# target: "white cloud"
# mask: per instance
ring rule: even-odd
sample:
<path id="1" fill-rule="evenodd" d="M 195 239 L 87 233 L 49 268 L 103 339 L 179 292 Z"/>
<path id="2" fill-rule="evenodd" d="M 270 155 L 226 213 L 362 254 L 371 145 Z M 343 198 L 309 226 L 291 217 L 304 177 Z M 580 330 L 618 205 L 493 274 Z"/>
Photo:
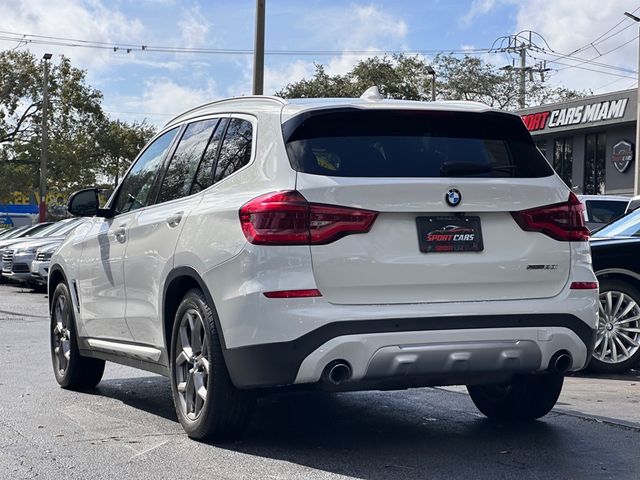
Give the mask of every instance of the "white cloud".
<path id="1" fill-rule="evenodd" d="M 216 83 L 211 79 L 203 87 L 193 87 L 179 84 L 168 78 L 155 78 L 145 82 L 144 93 L 139 97 L 131 97 L 118 99 L 114 104 L 119 106 L 117 108 L 123 110 L 117 112 L 117 116 L 125 119 L 129 118 L 139 120 L 143 117 L 150 123 L 160 126 L 172 117 L 201 104 L 214 100 L 219 97 Z"/>
<path id="2" fill-rule="evenodd" d="M 528 30 L 540 33 L 554 51 L 564 54 L 569 54 L 585 46 L 588 46 L 573 56 L 587 60 L 577 68 L 566 68 L 569 66 L 579 64 L 582 60 L 573 60 L 569 57 L 560 58 L 530 51 L 531 55 L 542 59 L 547 58 L 547 67 L 552 68 L 548 79 L 550 85 L 582 90 L 592 90 L 597 93 L 634 87 L 637 67 L 638 42 L 633 40 L 637 35 L 637 28 L 633 22 L 622 15 L 624 11 L 632 11 L 639 6 L 636 0 L 603 1 L 599 0 L 530 0 L 526 1 L 506 0 L 474 0 L 469 9 L 458 21 L 461 26 L 468 27 L 480 16 L 488 14 L 500 6 L 511 5 L 516 9 L 516 22 L 512 29 L 512 33 Z M 606 67 L 590 64 L 590 60 L 631 70 L 633 72 L 622 72 Z M 534 36 L 534 43 L 548 50 L 543 40 Z M 621 20 L 625 21 L 602 38 L 598 38 Z M 539 59 L 529 58 L 529 64 L 535 63 Z M 608 73 L 593 72 L 586 69 L 601 70 Z M 620 77 L 612 74 L 623 75 L 631 78 Z M 501 60 L 492 55 L 500 64 Z M 489 55 L 482 57 L 488 60 Z"/>
<path id="3" fill-rule="evenodd" d="M 207 38 L 211 25 L 203 15 L 198 5 L 183 13 L 184 14 L 178 24 L 182 41 L 182 45 L 181 46 L 189 48 L 200 47 L 206 44 Z"/>
<path id="4" fill-rule="evenodd" d="M 352 4 L 347 7 L 317 9 L 303 17 L 299 25 L 304 31 L 304 37 L 313 47 L 306 46 L 307 49 L 318 49 L 317 44 L 328 50 L 343 51 L 340 55 L 282 62 L 277 65 L 265 65 L 264 94 L 271 94 L 288 84 L 311 76 L 315 70 L 314 63 L 320 63 L 326 66 L 326 72 L 332 75 L 348 73 L 358 61 L 378 54 L 381 49 L 402 49 L 406 47 L 403 42 L 407 36 L 408 28 L 405 21 L 374 5 L 364 5 Z M 231 95 L 251 94 L 253 61 L 245 61 L 243 79 L 228 90 Z"/>
<path id="5" fill-rule="evenodd" d="M 633 21 L 623 16 L 624 11 L 632 11 L 639 6 L 636 0 L 618 0 L 614 2 L 604 2 L 600 0 L 555 0 L 551 2 L 543 0 L 530 0 L 518 4 L 516 31 L 530 29 L 541 34 L 553 50 L 565 54 L 570 53 L 592 42 L 623 19 L 624 22 L 598 42 L 575 55 L 578 57 L 633 70 L 637 70 L 638 41 L 633 39 L 638 35 L 638 28 Z M 559 63 L 574 65 L 579 62 L 564 58 L 559 58 L 556 63 L 547 62 L 547 66 L 559 70 L 552 77 L 552 83 L 578 89 L 593 89 L 597 93 L 631 87 L 637 74 L 621 72 L 587 63 L 579 66 L 599 70 L 626 75 L 633 78 L 622 78 L 611 75 L 593 72 L 579 68 L 567 68 Z M 622 32 L 606 40 L 604 38 L 628 26 Z M 607 55 L 598 56 L 610 51 Z"/>
<path id="6" fill-rule="evenodd" d="M 57 0 L 53 6 L 48 0 L 22 0 L 18 2 L 0 2 L 0 16 L 4 30 L 24 34 L 35 34 L 96 41 L 101 42 L 136 41 L 143 35 L 144 27 L 139 20 L 129 18 L 111 5 L 105 5 L 98 0 L 87 3 L 76 0 Z M 114 51 L 44 45 L 28 44 L 29 50 L 40 56 L 46 51 L 55 55 L 64 54 L 70 57 L 75 65 L 85 68 L 100 68 L 112 61 Z M 9 48 L 16 46 L 2 40 L 0 47 Z"/>
<path id="7" fill-rule="evenodd" d="M 469 26 L 476 17 L 483 15 L 493 10 L 500 1 L 498 0 L 473 0 L 473 1 L 468 11 L 459 20 L 459 24 L 466 27 Z"/>
<path id="8" fill-rule="evenodd" d="M 265 67 L 264 90 L 265 94 L 272 94 L 289 83 L 304 78 L 309 78 L 314 73 L 314 67 L 312 63 L 298 59 L 297 61 L 287 64 L 282 68 Z"/>

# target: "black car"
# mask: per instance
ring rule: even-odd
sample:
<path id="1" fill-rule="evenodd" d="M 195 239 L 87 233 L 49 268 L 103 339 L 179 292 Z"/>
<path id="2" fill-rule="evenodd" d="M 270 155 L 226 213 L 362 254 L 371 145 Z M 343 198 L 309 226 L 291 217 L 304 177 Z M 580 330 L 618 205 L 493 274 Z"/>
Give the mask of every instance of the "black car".
<path id="1" fill-rule="evenodd" d="M 591 247 L 593 267 L 600 284 L 600 292 L 599 325 L 595 350 L 590 364 L 591 370 L 610 373 L 623 371 L 640 364 L 640 209 L 617 220 L 598 231 L 592 236 Z"/>

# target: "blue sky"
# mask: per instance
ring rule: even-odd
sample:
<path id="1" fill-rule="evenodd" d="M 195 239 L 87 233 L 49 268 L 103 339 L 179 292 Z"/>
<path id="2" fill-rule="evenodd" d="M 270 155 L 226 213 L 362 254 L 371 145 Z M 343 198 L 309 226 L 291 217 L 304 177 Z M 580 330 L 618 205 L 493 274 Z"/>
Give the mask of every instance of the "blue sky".
<path id="1" fill-rule="evenodd" d="M 350 51 L 430 50 L 447 51 L 489 47 L 497 37 L 528 29 L 540 32 L 556 52 L 570 52 L 598 39 L 595 48 L 586 47 L 576 55 L 584 59 L 605 63 L 607 67 L 584 63 L 575 67 L 581 61 L 539 54 L 539 58 L 558 61 L 549 76 L 550 85 L 592 90 L 597 93 L 634 87 L 637 65 L 637 28 L 621 14 L 640 8 L 639 0 L 441 0 L 407 1 L 267 0 L 266 50 L 335 51 L 333 55 L 270 55 L 266 57 L 265 93 L 272 93 L 286 84 L 312 74 L 314 62 L 325 64 L 331 73 L 344 73 L 365 54 L 352 55 Z M 104 108 L 111 116 L 129 121 L 144 119 L 158 125 L 187 108 L 211 99 L 251 93 L 252 55 L 237 55 L 143 52 L 137 47 L 127 54 L 124 45 L 227 49 L 253 49 L 255 1 L 101 0 L 0 0 L 0 31 L 76 39 L 120 47 L 116 52 L 112 50 L 0 40 L 0 49 L 19 48 L 28 49 L 41 56 L 44 51 L 69 56 L 74 64 L 87 70 L 89 83 L 104 92 Z M 483 53 L 483 58 L 498 65 L 510 63 L 510 55 L 503 53 Z M 597 38 L 621 20 L 621 24 L 601 39 Z"/>

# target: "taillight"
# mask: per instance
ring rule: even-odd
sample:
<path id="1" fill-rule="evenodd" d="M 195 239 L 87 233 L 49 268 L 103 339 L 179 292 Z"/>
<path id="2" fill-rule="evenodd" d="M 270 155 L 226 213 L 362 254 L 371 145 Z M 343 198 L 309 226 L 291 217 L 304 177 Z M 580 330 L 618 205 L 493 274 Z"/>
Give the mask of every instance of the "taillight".
<path id="1" fill-rule="evenodd" d="M 579 200 L 573 192 L 571 192 L 567 202 L 550 205 L 511 213 L 514 219 L 523 230 L 527 231 L 543 233 L 554 239 L 562 241 L 588 241 L 590 232 L 585 225 L 584 220 L 584 206 Z"/>
<path id="2" fill-rule="evenodd" d="M 239 213 L 243 232 L 249 243 L 261 245 L 298 245 L 327 244 L 351 234 L 365 233 L 369 231 L 377 215 L 374 211 L 338 206 L 310 203 L 298 191 L 283 191 L 266 194 L 256 198 L 242 206 Z"/>

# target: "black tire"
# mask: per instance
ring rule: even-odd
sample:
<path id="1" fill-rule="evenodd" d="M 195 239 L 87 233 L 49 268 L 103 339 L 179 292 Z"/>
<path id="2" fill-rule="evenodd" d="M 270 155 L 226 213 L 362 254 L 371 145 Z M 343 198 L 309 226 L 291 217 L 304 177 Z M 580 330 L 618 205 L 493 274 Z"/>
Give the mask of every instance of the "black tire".
<path id="1" fill-rule="evenodd" d="M 236 438 L 243 432 L 248 422 L 254 401 L 251 392 L 237 389 L 232 383 L 223 357 L 221 344 L 215 321 L 216 312 L 209 304 L 200 290 L 192 289 L 186 293 L 177 310 L 172 331 L 170 363 L 170 374 L 173 399 L 179 421 L 189 437 L 198 440 L 220 440 Z M 198 395 L 199 389 L 198 384 L 206 386 L 205 399 Z M 194 341 L 194 330 L 199 328 L 197 322 L 204 327 L 196 332 L 199 340 Z M 179 356 L 190 348 L 193 355 L 187 360 L 188 355 Z M 188 346 L 186 350 L 183 344 L 188 336 Z M 189 326 L 193 319 L 194 328 Z M 205 368 L 204 360 L 208 361 Z"/>
<path id="2" fill-rule="evenodd" d="M 615 362 L 611 353 L 611 347 L 609 350 L 611 361 L 604 361 L 599 358 L 603 348 L 605 348 L 601 343 L 601 335 L 603 335 L 606 327 L 607 321 L 602 315 L 602 307 L 599 311 L 599 321 L 597 345 L 588 366 L 589 370 L 600 373 L 622 373 L 640 363 L 640 348 L 635 347 L 627 343 L 626 339 L 620 338 L 618 341 L 626 344 L 625 348 L 629 348 L 631 351 L 636 350 L 628 358 Z M 623 294 L 629 297 L 640 307 L 640 291 L 632 285 L 624 281 L 604 278 L 600 282 L 600 298 L 602 303 L 603 296 L 610 292 L 614 294 Z M 628 328 L 640 328 L 640 321 L 636 321 L 631 323 L 625 323 L 621 326 Z M 640 342 L 640 335 L 636 332 L 626 332 L 627 336 L 634 338 L 636 343 Z M 634 308 L 626 315 L 626 319 L 640 313 L 640 308 Z M 616 348 L 618 352 L 622 353 L 620 346 L 616 342 Z M 624 305 L 620 308 L 624 312 Z"/>
<path id="3" fill-rule="evenodd" d="M 73 309 L 69 290 L 65 283 L 59 283 L 53 294 L 50 323 L 50 346 L 53 370 L 56 380 L 60 386 L 67 389 L 78 390 L 90 389 L 96 386 L 102 378 L 105 366 L 105 361 L 81 356 L 77 344 L 77 334 Z"/>
<path id="4" fill-rule="evenodd" d="M 534 375 L 516 375 L 511 382 L 505 385 L 467 386 L 471 399 L 479 410 L 490 419 L 507 422 L 530 421 L 544 416 L 554 407 L 562 389 L 564 376 L 557 374 L 546 374 Z"/>

